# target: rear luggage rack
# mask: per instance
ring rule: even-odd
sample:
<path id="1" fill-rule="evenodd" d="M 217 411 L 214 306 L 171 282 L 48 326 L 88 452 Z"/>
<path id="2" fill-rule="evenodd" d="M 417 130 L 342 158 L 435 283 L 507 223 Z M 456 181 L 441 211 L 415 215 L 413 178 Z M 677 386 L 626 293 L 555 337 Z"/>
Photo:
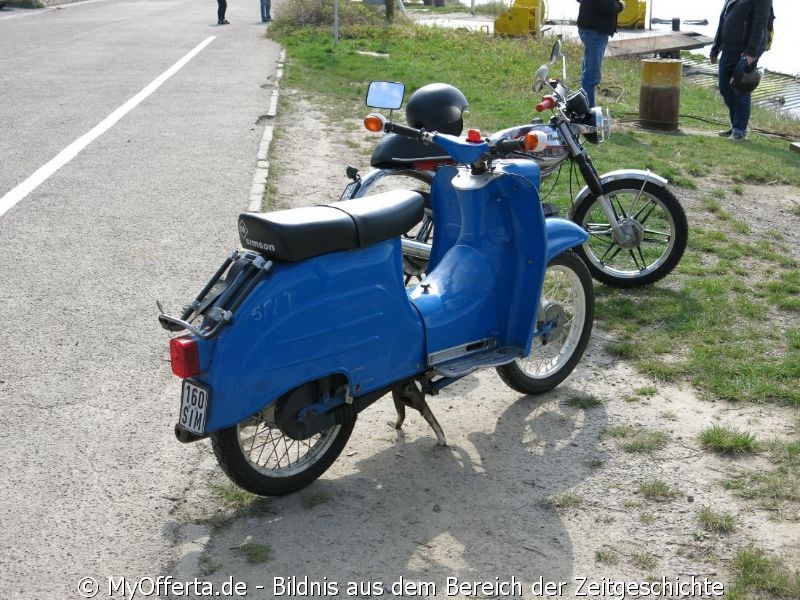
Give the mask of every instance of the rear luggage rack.
<path id="1" fill-rule="evenodd" d="M 185 330 L 202 339 L 209 339 L 215 336 L 223 326 L 231 321 L 236 310 L 253 289 L 272 268 L 274 263 L 255 253 L 232 251 L 203 288 L 193 302 L 185 308 L 179 317 L 166 314 L 160 302 L 156 301 L 160 313 L 158 319 L 163 329 L 172 332 L 177 332 Z M 199 317 L 204 318 L 198 327 L 191 323 Z M 220 281 L 222 286 L 215 293 L 208 295 Z"/>

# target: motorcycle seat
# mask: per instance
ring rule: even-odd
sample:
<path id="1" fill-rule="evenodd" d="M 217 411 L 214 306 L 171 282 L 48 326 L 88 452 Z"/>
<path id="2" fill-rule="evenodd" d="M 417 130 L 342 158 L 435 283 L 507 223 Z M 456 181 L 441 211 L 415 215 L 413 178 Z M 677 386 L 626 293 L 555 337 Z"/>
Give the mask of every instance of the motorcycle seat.
<path id="1" fill-rule="evenodd" d="M 239 228 L 240 242 L 244 248 L 255 251 L 272 260 L 295 262 L 332 252 L 355 249 L 399 236 L 413 228 L 423 218 L 424 202 L 420 193 L 404 190 L 394 190 L 361 198 L 324 205 L 263 213 L 248 212 L 239 214 Z"/>

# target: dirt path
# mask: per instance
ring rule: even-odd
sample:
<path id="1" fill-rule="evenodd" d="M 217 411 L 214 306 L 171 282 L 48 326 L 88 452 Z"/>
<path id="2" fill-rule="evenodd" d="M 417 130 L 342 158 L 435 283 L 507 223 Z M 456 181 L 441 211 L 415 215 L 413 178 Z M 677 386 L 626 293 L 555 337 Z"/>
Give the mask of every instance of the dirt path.
<path id="1" fill-rule="evenodd" d="M 736 406 L 699 400 L 691 388 L 665 385 L 644 377 L 603 350 L 609 335 L 596 329 L 585 357 L 570 378 L 553 392 L 539 397 L 522 396 L 506 388 L 492 370 L 470 375 L 430 400 L 432 408 L 446 432 L 450 447 L 437 449 L 433 433 L 417 413 L 410 415 L 403 430 L 397 433 L 387 424 L 395 415 L 390 401 L 382 400 L 362 414 L 343 457 L 316 483 L 293 496 L 265 501 L 234 497 L 205 446 L 196 447 L 208 456 L 184 511 L 187 521 L 209 524 L 212 538 L 192 570 L 212 581 L 238 580 L 265 587 L 255 598 L 286 595 L 312 597 L 426 596 L 435 590 L 436 597 L 547 597 L 540 586 L 551 582 L 552 597 L 577 597 L 584 578 L 597 583 L 596 594 L 584 585 L 588 597 L 615 597 L 609 581 L 690 581 L 692 576 L 726 585 L 731 581 L 730 559 L 743 547 L 759 546 L 797 568 L 800 563 L 800 524 L 758 509 L 724 489 L 721 482 L 735 465 L 699 448 L 697 432 L 712 423 L 738 427 L 761 436 L 797 439 L 797 414 L 774 406 Z M 276 208 L 325 202 L 337 197 L 345 183 L 345 164 L 368 165 L 368 151 L 377 139 L 362 131 L 355 119 L 318 127 L 330 119 L 298 93 L 285 91 L 271 173 Z M 745 198 L 733 198 L 740 218 L 755 217 L 754 235 L 768 236 L 788 219 L 798 190 L 747 188 Z M 668 446 L 651 454 L 629 453 L 607 431 L 621 426 L 667 433 Z M 696 515 L 705 506 L 733 514 L 737 527 L 727 535 L 703 532 Z M 643 496 L 640 485 L 661 480 L 676 492 L 673 497 L 653 500 Z M 697 218 L 703 191 L 679 194 L 693 223 Z M 448 577 L 462 582 L 509 582 L 509 587 L 448 587 Z M 593 408 L 576 408 L 573 397 L 590 395 L 601 402 Z M 248 559 L 242 547 L 263 549 L 262 560 Z M 736 466 L 761 467 L 760 457 L 736 461 Z M 796 228 L 785 234 L 794 248 L 800 243 Z M 399 582 L 425 584 L 398 588 Z"/>

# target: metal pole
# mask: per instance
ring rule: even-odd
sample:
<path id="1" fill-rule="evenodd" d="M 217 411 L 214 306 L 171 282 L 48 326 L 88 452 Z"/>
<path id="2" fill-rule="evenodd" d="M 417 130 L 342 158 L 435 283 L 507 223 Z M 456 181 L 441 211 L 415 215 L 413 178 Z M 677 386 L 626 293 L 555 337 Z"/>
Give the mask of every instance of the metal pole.
<path id="1" fill-rule="evenodd" d="M 649 5 L 650 12 L 649 19 L 649 24 L 648 28 L 652 30 L 653 7 L 652 5 L 654 0 L 650 0 Z"/>
<path id="2" fill-rule="evenodd" d="M 339 4 L 338 0 L 334 0 L 334 41 L 335 45 L 338 45 L 339 37 L 339 17 L 338 12 Z"/>

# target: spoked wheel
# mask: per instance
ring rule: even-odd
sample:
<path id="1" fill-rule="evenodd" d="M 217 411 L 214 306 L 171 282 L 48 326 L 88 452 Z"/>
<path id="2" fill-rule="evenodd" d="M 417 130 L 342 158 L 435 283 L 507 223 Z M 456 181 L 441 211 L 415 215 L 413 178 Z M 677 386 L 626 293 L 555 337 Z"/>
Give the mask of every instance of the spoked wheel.
<path id="1" fill-rule="evenodd" d="M 685 250 L 688 238 L 688 226 L 684 210 L 670 190 L 648 182 L 642 190 L 642 180 L 624 179 L 607 183 L 603 187 L 603 193 L 610 201 L 623 230 L 630 234 L 630 241 L 620 243 L 615 239 L 608 219 L 594 196 L 586 196 L 576 208 L 573 220 L 589 232 L 590 239 L 576 250 L 585 261 L 593 277 L 600 282 L 617 287 L 634 287 L 650 284 L 663 278 L 677 266 Z"/>
<path id="2" fill-rule="evenodd" d="M 433 179 L 434 173 L 429 171 L 390 169 L 375 169 L 364 176 L 361 186 L 352 197 L 357 198 L 397 189 L 406 189 L 419 192 L 425 200 L 425 211 L 422 221 L 404 235 L 405 239 L 423 243 L 430 247 L 433 240 L 433 215 L 430 199 L 430 190 Z M 427 273 L 428 259 L 415 256 L 410 249 L 407 253 L 404 249 L 403 258 L 403 268 L 406 286 L 418 282 Z"/>
<path id="3" fill-rule="evenodd" d="M 551 390 L 561 383 L 573 370 L 582 356 L 591 334 L 594 316 L 594 293 L 591 277 L 586 267 L 576 254 L 569 251 L 553 259 L 547 267 L 543 286 L 540 311 L 537 320 L 537 328 L 545 333 L 534 338 L 529 355 L 497 368 L 498 374 L 505 383 L 520 393 L 529 394 L 538 394 Z"/>
<path id="4" fill-rule="evenodd" d="M 334 426 L 304 440 L 295 440 L 284 434 L 276 424 L 274 405 L 232 427 L 211 434 L 212 445 L 219 465 L 232 481 L 242 488 L 259 495 L 274 496 L 289 494 L 309 485 L 326 471 L 341 453 L 351 434 L 356 420 L 355 414 L 343 424 Z"/>

